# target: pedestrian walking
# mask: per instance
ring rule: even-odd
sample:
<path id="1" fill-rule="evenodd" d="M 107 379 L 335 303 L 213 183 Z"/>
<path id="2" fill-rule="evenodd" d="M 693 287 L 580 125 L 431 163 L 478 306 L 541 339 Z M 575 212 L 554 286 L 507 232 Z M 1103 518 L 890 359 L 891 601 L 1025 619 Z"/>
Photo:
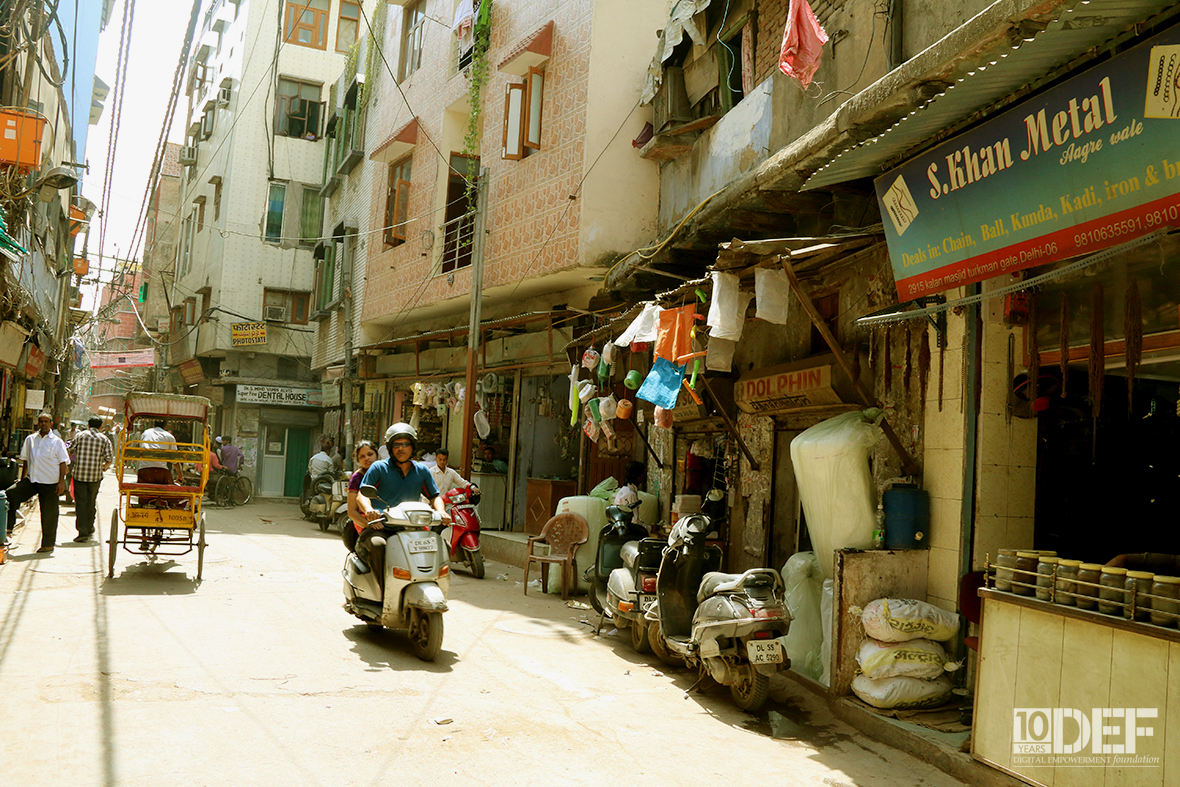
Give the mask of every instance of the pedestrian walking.
<path id="1" fill-rule="evenodd" d="M 24 462 L 23 478 L 8 490 L 8 510 L 7 529 L 10 534 L 15 526 L 17 509 L 34 496 L 39 497 L 42 537 L 38 553 L 51 553 L 55 546 L 59 512 L 59 496 L 65 489 L 65 479 L 69 465 L 69 457 L 63 440 L 52 433 L 53 419 L 49 413 L 41 413 L 36 420 L 37 431 L 25 438 L 19 458 Z"/>
<path id="2" fill-rule="evenodd" d="M 76 506 L 76 524 L 78 535 L 73 541 L 80 543 L 91 541 L 95 533 L 96 505 L 103 474 L 111 465 L 114 455 L 113 448 L 108 438 L 101 433 L 102 419 L 95 416 L 88 419 L 88 429 L 77 434 L 71 445 L 73 460 L 72 469 Z"/>

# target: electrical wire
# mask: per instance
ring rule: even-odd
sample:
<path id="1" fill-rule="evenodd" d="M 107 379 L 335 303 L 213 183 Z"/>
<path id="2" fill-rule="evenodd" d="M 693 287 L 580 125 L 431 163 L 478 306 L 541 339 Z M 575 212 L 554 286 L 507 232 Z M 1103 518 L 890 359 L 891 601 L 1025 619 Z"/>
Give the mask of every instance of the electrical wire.
<path id="1" fill-rule="evenodd" d="M 100 246 L 104 249 L 110 204 L 110 183 L 113 177 L 121 117 L 122 104 L 126 89 L 126 75 L 129 56 L 135 0 L 125 0 L 119 47 L 116 64 L 116 77 L 114 83 L 112 101 L 112 124 L 108 142 L 103 191 L 100 199 L 101 213 L 99 238 Z"/>

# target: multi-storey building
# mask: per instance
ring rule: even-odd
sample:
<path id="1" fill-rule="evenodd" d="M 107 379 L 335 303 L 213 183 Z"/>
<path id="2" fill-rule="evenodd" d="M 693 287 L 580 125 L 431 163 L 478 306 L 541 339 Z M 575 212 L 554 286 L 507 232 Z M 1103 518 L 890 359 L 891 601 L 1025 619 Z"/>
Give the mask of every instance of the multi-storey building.
<path id="1" fill-rule="evenodd" d="M 170 315 L 169 364 L 180 372 L 185 386 L 209 381 L 221 389 L 215 431 L 237 437 L 260 495 L 297 495 L 320 419 L 307 405 L 319 405 L 319 378 L 310 368 L 314 331 L 312 321 L 313 249 L 321 233 L 321 174 L 326 120 L 327 86 L 339 76 L 357 33 L 358 5 L 338 0 L 236 2 L 215 0 L 206 11 L 195 44 L 187 87 L 189 124 L 186 143 L 181 152 L 180 222 L 173 282 L 166 286 Z"/>
<path id="2" fill-rule="evenodd" d="M 325 227 L 331 242 L 318 263 L 314 313 L 322 321 L 312 365 L 345 377 L 348 339 L 356 347 L 356 379 L 363 383 L 363 417 L 353 417 L 353 438 L 379 439 L 388 423 L 401 418 L 418 424 L 422 450 L 448 448 L 455 466 L 470 468 L 490 448 L 496 458 L 475 464 L 485 495 L 481 510 L 487 527 L 523 522 L 530 476 L 571 478 L 578 470 L 576 433 L 551 405 L 567 398 L 569 368 L 563 349 L 603 276 L 619 255 L 651 239 L 656 227 L 658 175 L 656 164 L 640 159 L 631 143 L 651 117 L 638 101 L 648 58 L 641 57 L 666 13 L 663 3 L 591 2 L 544 4 L 503 0 L 494 4 L 434 0 L 383 5 L 361 24 L 380 46 L 369 48 L 339 83 L 332 108 L 335 154 L 324 173 L 329 199 Z M 479 349 L 469 364 L 468 347 L 473 292 L 481 291 Z M 634 449 L 633 438 L 615 454 L 597 458 L 621 467 Z M 328 410 L 326 426 L 346 437 L 341 410 Z"/>
<path id="3" fill-rule="evenodd" d="M 87 125 L 98 116 L 91 108 L 97 40 L 111 4 L 88 3 L 67 8 L 42 2 L 19 4 L 20 14 L 6 18 L 0 38 L 0 202 L 6 229 L 0 233 L 3 278 L 0 301 L 0 433 L 5 448 L 16 451 L 36 412 L 45 409 L 62 418 L 70 413 L 66 375 L 85 363 L 68 339 L 74 328 L 86 318 L 73 277 L 84 263 L 75 263 L 76 248 L 93 212 L 93 205 L 81 197 L 79 171 L 84 162 Z"/>

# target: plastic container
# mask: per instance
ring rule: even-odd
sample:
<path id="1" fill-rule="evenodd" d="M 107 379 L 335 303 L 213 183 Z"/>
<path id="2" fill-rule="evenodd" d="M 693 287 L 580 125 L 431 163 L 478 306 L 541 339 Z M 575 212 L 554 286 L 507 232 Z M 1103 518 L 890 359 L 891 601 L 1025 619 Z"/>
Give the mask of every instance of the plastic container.
<path id="1" fill-rule="evenodd" d="M 1133 620 L 1146 621 L 1150 619 L 1150 599 L 1144 594 L 1150 594 L 1153 583 L 1154 574 L 1150 572 L 1129 570 L 1126 574 L 1124 587 L 1126 592 L 1128 606 L 1124 611 L 1127 618 L 1132 619 L 1132 609 L 1130 605 L 1134 606 Z"/>
<path id="2" fill-rule="evenodd" d="M 1179 625 L 1177 618 L 1168 615 L 1174 616 L 1180 613 L 1180 583 L 1180 577 L 1156 575 L 1153 580 L 1151 592 L 1153 596 L 1165 598 L 1152 598 L 1151 603 L 1150 622 L 1155 625 L 1175 628 Z"/>
<path id="3" fill-rule="evenodd" d="M 19 171 L 27 171 L 37 168 L 41 159 L 42 139 L 46 122 L 42 116 L 15 108 L 8 108 L 0 111 L 0 163 L 10 165 Z"/>
<path id="4" fill-rule="evenodd" d="M 1100 575 L 1100 584 L 1098 610 L 1102 614 L 1122 616 L 1128 595 L 1125 586 L 1127 569 L 1119 567 L 1103 566 Z"/>
<path id="5" fill-rule="evenodd" d="M 1088 610 L 1095 610 L 1097 606 L 1097 599 L 1099 592 L 1098 586 L 1103 568 L 1102 564 L 1088 563 L 1082 563 L 1079 567 L 1077 577 L 1078 583 L 1076 587 L 1078 594 L 1077 603 L 1078 608 Z"/>
<path id="6" fill-rule="evenodd" d="M 1054 600 L 1058 605 L 1075 606 L 1077 601 L 1074 595 L 1077 591 L 1076 579 L 1082 562 L 1077 560 L 1059 559 L 1057 566 L 1056 592 Z"/>
<path id="7" fill-rule="evenodd" d="M 999 549 L 996 561 L 995 584 L 995 589 L 1005 592 L 1012 592 L 1012 587 L 1013 572 L 1016 565 L 1016 554 L 1017 550 L 1011 549 Z"/>
<path id="8" fill-rule="evenodd" d="M 1041 556 L 1038 561 L 1035 593 L 1037 600 L 1050 601 L 1054 595 L 1055 574 L 1059 563 L 1059 558 L 1051 556 Z"/>
<path id="9" fill-rule="evenodd" d="M 885 515 L 884 536 L 884 545 L 886 549 L 916 549 L 928 547 L 929 518 L 929 496 L 927 492 L 918 488 L 915 484 L 896 483 L 882 494 L 882 503 Z"/>
<path id="10" fill-rule="evenodd" d="M 1018 595 L 1027 596 L 1034 595 L 1037 576 L 1037 567 L 1040 561 L 1041 555 L 1035 551 L 1017 551 L 1016 556 L 1016 564 L 1013 579 L 1013 592 Z"/>

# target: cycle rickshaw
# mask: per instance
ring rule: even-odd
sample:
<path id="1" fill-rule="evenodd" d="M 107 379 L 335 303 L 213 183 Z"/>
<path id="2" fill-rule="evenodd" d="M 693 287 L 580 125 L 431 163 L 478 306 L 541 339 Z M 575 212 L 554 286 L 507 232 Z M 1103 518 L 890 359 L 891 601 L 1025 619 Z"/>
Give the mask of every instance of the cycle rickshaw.
<path id="1" fill-rule="evenodd" d="M 116 558 L 120 546 L 133 554 L 179 556 L 197 550 L 198 562 L 196 578 L 201 581 L 205 544 L 205 516 L 201 509 L 201 501 L 208 478 L 210 445 L 207 424 L 211 402 L 203 397 L 159 393 L 131 392 L 124 396 L 124 432 L 116 456 L 115 469 L 119 484 L 119 505 L 112 513 L 109 541 L 108 577 L 113 577 Z M 174 476 L 173 467 L 181 463 L 200 466 L 199 476 L 190 484 L 162 483 L 145 483 L 140 473 L 135 481 L 126 481 L 123 474 L 143 462 L 162 463 L 169 483 Z M 166 421 L 192 430 L 188 441 L 166 442 L 145 441 L 135 430 L 136 422 Z"/>

